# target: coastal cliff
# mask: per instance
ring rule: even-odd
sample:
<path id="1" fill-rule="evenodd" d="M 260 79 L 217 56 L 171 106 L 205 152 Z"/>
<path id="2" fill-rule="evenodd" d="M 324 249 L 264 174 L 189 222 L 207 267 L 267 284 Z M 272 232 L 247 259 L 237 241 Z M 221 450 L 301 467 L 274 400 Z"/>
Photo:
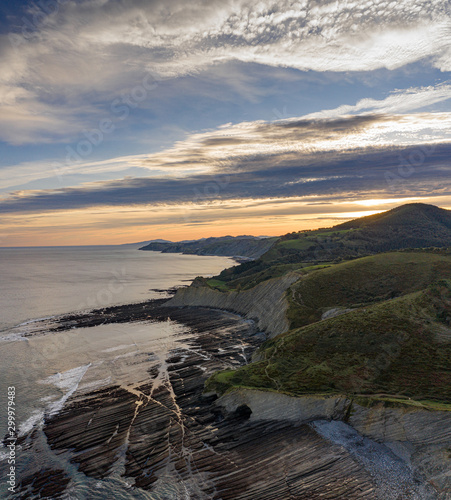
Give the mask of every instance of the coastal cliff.
<path id="1" fill-rule="evenodd" d="M 451 357 L 451 257 L 448 251 L 436 249 L 417 249 L 311 266 L 306 263 L 298 267 L 277 263 L 267 268 L 261 265 L 243 265 L 243 279 L 231 279 L 227 271 L 212 279 L 197 278 L 190 287 L 180 289 L 166 305 L 179 308 L 202 307 L 232 311 L 254 321 L 269 337 L 252 355 L 252 362 L 215 373 L 206 381 L 204 397 L 216 400 L 213 404 L 226 420 L 246 416 L 250 425 L 289 426 L 312 429 L 316 434 L 350 456 L 374 481 L 370 498 L 451 499 L 451 412 L 449 386 L 449 361 Z M 315 450 L 308 448 L 307 462 L 314 460 Z M 282 453 L 291 453 L 296 447 L 289 445 Z M 340 471 L 342 477 L 348 476 L 345 468 Z"/>
<path id="2" fill-rule="evenodd" d="M 289 305 L 286 296 L 286 291 L 299 277 L 299 273 L 289 273 L 282 277 L 268 280 L 248 290 L 222 292 L 211 288 L 201 279 L 195 280 L 189 287 L 179 289 L 173 298 L 165 304 L 170 307 L 199 306 L 227 310 L 238 313 L 249 319 L 254 319 L 261 330 L 265 331 L 270 338 L 289 330 L 289 324 L 286 314 Z"/>
<path id="3" fill-rule="evenodd" d="M 300 397 L 294 397 L 273 391 L 240 388 L 230 390 L 218 399 L 215 404 L 231 414 L 239 409 L 248 408 L 249 420 L 253 422 L 284 422 L 298 425 L 309 424 L 325 437 L 351 451 L 355 434 L 343 433 L 339 425 L 345 425 L 355 430 L 359 436 L 384 445 L 386 454 L 393 453 L 413 472 L 433 487 L 434 492 L 423 492 L 425 498 L 451 499 L 451 482 L 449 472 L 451 468 L 451 457 L 449 446 L 451 439 L 451 411 L 433 411 L 423 408 L 380 401 L 366 405 L 364 401 L 357 402 L 345 396 L 327 396 L 315 395 Z"/>

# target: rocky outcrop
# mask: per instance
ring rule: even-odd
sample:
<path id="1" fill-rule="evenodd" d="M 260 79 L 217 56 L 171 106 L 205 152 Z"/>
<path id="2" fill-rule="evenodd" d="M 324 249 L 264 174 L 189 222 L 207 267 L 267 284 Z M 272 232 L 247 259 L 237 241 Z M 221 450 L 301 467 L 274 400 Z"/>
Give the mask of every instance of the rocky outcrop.
<path id="1" fill-rule="evenodd" d="M 414 408 L 387 408 L 382 403 L 368 409 L 354 403 L 348 422 L 361 434 L 367 436 L 390 447 L 394 453 L 402 458 L 425 477 L 438 493 L 438 498 L 451 499 L 451 411 L 431 411 Z"/>
<path id="2" fill-rule="evenodd" d="M 394 407 L 387 406 L 383 401 L 367 408 L 343 396 L 322 396 L 318 395 L 295 397 L 274 391 L 240 388 L 230 390 L 218 399 L 216 404 L 231 412 L 244 405 L 248 406 L 252 412 L 250 417 L 252 421 L 279 420 L 301 423 L 307 423 L 311 421 L 320 419 L 335 420 L 345 420 L 361 434 L 380 442 L 408 442 L 415 446 L 451 444 L 451 411 L 432 411 L 418 407 L 398 404 Z"/>
<path id="3" fill-rule="evenodd" d="M 451 411 L 430 411 L 408 406 L 402 407 L 390 408 L 381 403 L 369 408 L 353 403 L 348 422 L 359 432 L 379 441 L 395 442 L 393 441 L 410 442 L 415 445 L 451 443 Z"/>
<path id="4" fill-rule="evenodd" d="M 34 458 L 44 442 L 51 457 L 57 457 L 58 469 L 42 472 L 40 463 L 28 467 L 20 484 L 20 500 L 43 498 L 46 491 L 53 493 L 45 498 L 66 498 L 74 492 L 81 498 L 148 498 L 214 500 L 348 499 L 355 500 L 379 498 L 385 500 L 390 497 L 381 495 L 372 475 L 343 448 L 325 439 L 312 427 L 294 422 L 273 420 L 255 421 L 246 406 L 239 407 L 230 412 L 214 404 L 215 396 L 203 395 L 204 383 L 213 372 L 248 363 L 251 352 L 260 344 L 261 336 L 252 322 L 222 311 L 198 308 L 167 308 L 141 304 L 127 307 L 115 307 L 85 315 L 67 317 L 58 327 L 70 330 L 78 322 L 85 327 L 98 324 L 99 320 L 119 322 L 128 315 L 137 321 L 170 318 L 190 327 L 190 338 L 170 350 L 164 359 L 154 358 L 155 364 L 149 367 L 147 380 L 131 379 L 124 385 L 95 389 L 79 390 L 69 398 L 60 413 L 46 417 L 44 428 L 26 437 L 25 445 Z M 57 492 L 56 485 L 43 486 L 47 477 L 61 481 L 61 487 Z M 136 358 L 133 363 L 146 363 L 142 358 Z"/>
<path id="5" fill-rule="evenodd" d="M 251 409 L 250 421 L 264 421 L 269 420 L 280 421 L 280 420 L 297 423 L 306 423 L 320 419 L 343 419 L 351 401 L 344 397 L 305 396 L 307 397 L 297 398 L 273 391 L 265 391 L 249 389 L 235 389 L 228 392 L 218 399 L 216 403 L 220 406 L 225 408 L 228 412 L 233 412 L 239 407 L 245 405 Z"/>
<path id="6" fill-rule="evenodd" d="M 254 319 L 259 327 L 271 337 L 275 336 L 288 330 L 289 324 L 286 315 L 288 304 L 285 291 L 300 277 L 298 273 L 288 273 L 287 275 L 265 281 L 248 290 L 223 292 L 212 289 L 201 282 L 194 282 L 190 287 L 179 289 L 173 298 L 166 303 L 167 306 L 175 307 L 188 306 L 199 306 L 227 310 L 238 313 L 249 319 Z"/>
<path id="7" fill-rule="evenodd" d="M 230 390 L 217 400 L 216 404 L 231 413 L 242 407 L 248 408 L 250 413 L 250 421 L 257 422 L 275 421 L 302 424 L 323 420 L 344 420 L 362 436 L 383 444 L 389 449 L 420 477 L 425 478 L 435 491 L 431 498 L 451 499 L 451 411 L 432 411 L 405 405 L 388 406 L 382 402 L 370 407 L 362 406 L 343 396 L 316 396 L 294 397 L 275 392 L 241 388 Z"/>

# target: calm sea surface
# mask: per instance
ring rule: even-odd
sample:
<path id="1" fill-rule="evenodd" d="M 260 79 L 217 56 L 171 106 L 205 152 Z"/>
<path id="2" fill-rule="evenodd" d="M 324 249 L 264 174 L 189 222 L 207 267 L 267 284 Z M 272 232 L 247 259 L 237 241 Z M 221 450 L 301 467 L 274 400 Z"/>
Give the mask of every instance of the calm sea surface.
<path id="1" fill-rule="evenodd" d="M 94 246 L 90 247 L 4 248 L 0 248 L 0 331 L 30 320 L 81 310 L 141 301 L 162 296 L 151 289 L 166 289 L 173 286 L 186 285 L 187 281 L 199 275 L 205 276 L 217 273 L 226 267 L 233 265 L 231 259 L 223 257 L 209 257 L 141 251 L 127 246 Z"/>
<path id="2" fill-rule="evenodd" d="M 47 321 L 35 323 L 34 319 L 47 318 L 50 326 L 53 316 L 80 310 L 141 301 L 166 296 L 160 291 L 173 286 L 184 285 L 198 275 L 212 275 L 233 264 L 230 258 L 193 256 L 139 251 L 128 247 L 87 247 L 0 249 L 0 442 L 6 433 L 7 411 L 7 388 L 14 385 L 16 392 L 16 419 L 19 434 L 26 435 L 34 428 L 38 447 L 17 450 L 17 473 L 63 466 L 61 460 L 47 445 L 42 428 L 45 415 L 57 414 L 71 396 L 111 385 L 119 385 L 130 390 L 148 380 L 148 368 L 163 363 L 171 349 L 182 347 L 189 333 L 185 326 L 168 321 L 160 323 L 144 322 L 101 325 L 93 328 L 74 328 L 70 331 L 49 333 L 46 328 Z M 131 489 L 122 476 L 122 456 L 118 461 L 118 473 L 101 482 L 87 478 L 68 462 L 64 462 L 64 468 L 73 481 L 73 495 L 66 498 L 89 499 L 133 498 L 160 499 L 182 499 L 179 483 L 171 477 L 152 493 Z M 8 450 L 0 443 L 0 498 L 9 498 L 4 479 L 7 468 Z M 23 337 L 37 328 L 40 335 Z"/>

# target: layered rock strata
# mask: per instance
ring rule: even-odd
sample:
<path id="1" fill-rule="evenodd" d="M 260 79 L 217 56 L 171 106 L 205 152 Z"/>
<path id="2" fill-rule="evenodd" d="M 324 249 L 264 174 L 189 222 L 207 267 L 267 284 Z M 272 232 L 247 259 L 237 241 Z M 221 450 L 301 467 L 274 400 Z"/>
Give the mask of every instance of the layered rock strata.
<path id="1" fill-rule="evenodd" d="M 53 491 L 51 498 L 63 497 L 68 492 L 76 497 L 80 475 L 94 481 L 94 486 L 122 477 L 130 486 L 130 498 L 146 491 L 156 498 L 179 499 L 183 498 L 228 500 L 328 499 L 340 498 L 355 499 L 390 498 L 381 496 L 377 482 L 370 471 L 342 446 L 322 437 L 318 431 L 305 423 L 280 419 L 280 411 L 267 419 L 256 419 L 258 411 L 243 403 L 229 408 L 215 404 L 216 396 L 203 394 L 205 380 L 215 371 L 246 363 L 262 338 L 254 324 L 228 313 L 204 309 L 164 308 L 159 305 L 134 305 L 127 316 L 137 320 L 170 318 L 190 326 L 192 333 L 189 347 L 174 348 L 167 359 L 149 369 L 147 381 L 139 386 L 114 386 L 72 396 L 59 414 L 47 417 L 43 435 L 59 463 L 58 469 L 46 471 L 47 477 L 63 477 L 59 490 L 48 481 L 45 491 Z M 22 477 L 17 498 L 38 499 L 42 488 L 42 470 L 30 470 L 27 477 Z M 126 316 L 124 308 L 111 308 L 78 318 L 79 324 L 87 327 L 89 323 L 121 321 Z M 78 319 L 73 315 L 56 325 L 55 329 L 72 328 Z M 36 447 L 37 439 L 34 432 L 25 439 L 24 447 Z M 90 498 L 105 498 L 97 495 L 90 485 Z M 73 476 L 74 467 L 79 476 Z"/>

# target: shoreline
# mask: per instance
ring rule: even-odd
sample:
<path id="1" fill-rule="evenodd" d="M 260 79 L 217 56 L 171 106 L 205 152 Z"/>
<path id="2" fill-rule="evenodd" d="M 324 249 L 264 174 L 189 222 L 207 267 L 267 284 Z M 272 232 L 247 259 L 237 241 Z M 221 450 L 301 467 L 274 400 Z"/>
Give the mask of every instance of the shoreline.
<path id="1" fill-rule="evenodd" d="M 103 307 L 98 307 L 81 310 L 76 310 L 44 317 L 34 318 L 29 318 L 20 323 L 7 326 L 0 328 L 0 335 L 30 325 L 38 325 L 47 321 L 58 321 L 69 318 L 87 318 L 93 313 L 104 310 L 113 311 L 126 308 L 133 308 L 133 306 L 145 305 L 149 303 L 155 303 L 168 301 L 175 296 L 178 290 L 188 288 L 195 281 L 198 276 L 180 281 L 189 283 L 185 285 L 174 285 L 167 288 L 151 288 L 147 291 L 166 295 L 166 297 L 160 298 L 151 298 L 134 302 L 127 302 L 116 304 L 106 305 Z M 232 256 L 202 255 L 179 252 L 174 252 L 173 255 L 190 255 L 202 257 L 223 257 L 235 262 L 240 263 L 254 260 L 248 257 Z M 67 248 L 65 247 L 35 247 L 38 248 Z M 161 251 L 150 251 L 153 253 L 161 254 Z M 23 338 L 33 334 L 24 333 Z M 116 322 L 126 322 L 125 318 Z M 94 247 L 104 247 L 99 245 L 94 245 Z M 0 342 L 3 340 L 0 336 Z M 227 267 L 220 271 L 227 269 Z"/>
<path id="2" fill-rule="evenodd" d="M 273 316 L 274 301 L 296 276 L 289 276 L 285 280 L 278 278 L 266 282 L 227 301 L 224 294 L 216 294 L 221 300 L 196 295 L 201 291 L 186 284 L 165 289 L 150 289 L 166 297 L 89 309 L 23 322 L 34 325 L 24 338 L 55 334 L 116 324 L 125 325 L 174 322 L 189 329 L 183 335 L 184 347 L 176 334 L 171 340 L 174 344 L 165 358 L 147 371 L 146 381 L 139 379 L 129 387 L 115 383 L 70 394 L 57 414 L 46 414 L 42 428 L 35 428 L 18 440 L 18 446 L 37 457 L 44 446 L 47 455 L 61 461 L 58 467 L 40 467 L 18 474 L 18 498 L 61 497 L 75 487 L 92 489 L 94 481 L 109 481 L 120 476 L 121 486 L 107 492 L 120 500 L 131 497 L 122 487 L 128 484 L 133 496 L 150 493 L 159 497 L 177 500 L 187 491 L 197 499 L 252 500 L 264 494 L 267 499 L 314 497 L 322 492 L 346 496 L 350 499 L 395 498 L 402 487 L 412 499 L 433 498 L 426 489 L 419 495 L 414 482 L 419 480 L 415 471 L 409 473 L 404 462 L 397 464 L 402 484 L 384 485 L 386 471 L 381 469 L 376 477 L 364 458 L 356 460 L 353 446 L 332 438 L 338 428 L 344 440 L 353 431 L 354 440 L 364 439 L 369 451 L 373 443 L 345 423 L 318 415 L 313 421 L 300 418 L 285 419 L 271 402 L 264 408 L 272 415 L 263 419 L 260 409 L 245 399 L 235 406 L 224 405 L 224 399 L 213 393 L 205 393 L 204 384 L 213 373 L 236 368 L 250 362 L 259 344 L 278 331 L 261 322 L 262 313 Z M 379 445 L 380 463 L 399 460 L 389 447 Z M 169 477 L 176 496 L 170 496 L 164 485 Z M 142 352 L 136 351 L 135 364 L 141 363 Z M 268 449 L 268 438 L 275 445 Z M 106 498 L 94 495 L 93 500 Z M 178 300 L 172 300 L 179 290 Z M 148 358 L 155 354 L 146 352 Z M 290 481 L 285 474 L 290 471 Z"/>
<path id="3" fill-rule="evenodd" d="M 263 494 L 269 500 L 313 497 L 325 491 L 351 499 L 375 498 L 380 486 L 362 464 L 357 463 L 346 449 L 326 439 L 309 424 L 275 420 L 261 421 L 251 418 L 252 410 L 245 404 L 231 410 L 216 404 L 217 395 L 204 393 L 204 383 L 213 372 L 240 366 L 250 361 L 252 354 L 265 338 L 253 322 L 231 312 L 203 307 L 166 307 L 167 299 L 155 299 L 151 301 L 92 310 L 87 313 L 59 317 L 47 334 L 116 323 L 129 324 L 171 320 L 189 327 L 188 348 L 174 346 L 164 361 L 148 371 L 148 380 L 132 388 L 114 385 L 71 396 L 57 415 L 46 415 L 43 430 L 35 430 L 22 438 L 19 444 L 32 452 L 45 442 L 49 453 L 60 460 L 59 466 L 29 470 L 28 474 L 19 476 L 19 499 L 47 496 L 59 498 L 74 487 L 89 489 L 91 498 L 99 500 L 106 497 L 91 490 L 98 481 L 108 481 L 118 473 L 131 488 L 130 492 L 112 490 L 107 493 L 121 499 L 147 492 L 169 499 L 178 500 L 188 491 L 191 496 L 201 499 L 253 500 Z M 172 491 L 166 490 L 169 480 Z M 269 438 L 273 446 L 266 446 Z"/>
<path id="4" fill-rule="evenodd" d="M 0 323 L 0 335 L 30 328 L 28 324 L 45 318 L 83 312 L 104 307 L 130 304 L 169 296 L 166 291 L 189 285 L 198 275 L 213 276 L 236 263 L 229 257 L 174 254 L 163 255 L 159 252 L 146 252 L 113 246 L 94 246 L 92 251 L 81 253 L 71 247 L 46 247 L 39 252 L 37 257 L 30 251 L 24 251 L 4 259 L 3 266 L 7 272 L 4 276 L 5 284 L 11 284 L 11 292 L 1 299 L 3 314 Z M 31 279 L 27 272 L 28 266 L 38 269 L 41 264 L 46 270 Z M 67 258 L 74 262 L 75 268 L 66 269 Z M 81 273 L 77 272 L 80 266 Z"/>
<path id="5" fill-rule="evenodd" d="M 189 414 L 202 402 L 203 381 L 214 371 L 246 363 L 255 348 L 263 339 L 259 336 L 254 324 L 228 312 L 188 308 L 167 308 L 163 306 L 167 299 L 156 300 L 95 310 L 79 315 L 68 315 L 59 317 L 47 334 L 114 323 L 153 322 L 163 322 L 169 319 L 189 327 L 190 349 L 177 348 L 165 362 L 166 381 L 158 381 L 157 370 L 150 370 L 148 383 L 135 389 L 143 394 L 138 398 L 135 394 L 116 386 L 98 389 L 86 394 L 71 396 L 57 415 L 46 417 L 43 431 L 34 430 L 19 440 L 18 445 L 34 448 L 40 440 L 46 439 L 53 453 L 72 456 L 70 461 L 79 465 L 79 471 L 92 478 L 100 479 L 111 473 L 115 458 L 124 442 L 116 443 L 113 451 L 109 448 L 99 450 L 93 458 L 83 454 L 92 448 L 91 440 L 103 440 L 102 436 L 111 436 L 115 434 L 116 422 L 122 422 L 121 414 L 130 423 L 142 413 L 135 414 L 135 400 L 152 408 L 153 413 L 157 410 L 155 417 L 160 424 L 162 419 L 178 434 L 177 430 L 185 426 L 185 419 L 192 419 L 188 414 L 178 418 L 178 422 L 170 424 L 167 413 L 168 409 L 172 412 L 180 403 L 175 399 L 180 398 L 190 407 Z M 52 494 L 51 498 L 58 498 L 69 486 L 71 479 L 65 472 L 66 467 L 60 469 L 38 470 L 31 474 L 19 477 L 20 498 L 36 498 L 33 487 L 40 484 L 40 477 L 58 477 L 63 489 L 52 483 L 39 490 L 39 494 Z M 92 404 L 116 417 L 104 425 L 101 420 L 92 424 L 93 429 L 98 423 L 98 428 L 86 437 L 88 423 L 95 415 L 78 423 L 80 409 L 87 415 Z M 131 461 L 124 457 L 128 473 L 146 490 L 154 481 L 148 483 L 139 475 L 142 465 L 136 471 Z M 161 467 L 163 473 L 167 452 L 161 456 L 157 452 L 154 466 Z M 143 452 L 138 444 L 130 444 L 134 455 Z M 186 386 L 192 386 L 194 402 L 189 401 L 191 396 L 186 394 Z M 179 435 L 173 443 L 176 448 L 181 446 Z M 142 435 L 142 424 L 132 431 Z M 176 379 L 184 381 L 179 388 Z M 120 432 L 121 440 L 125 439 L 124 433 Z M 149 422 L 150 427 L 158 424 Z"/>

